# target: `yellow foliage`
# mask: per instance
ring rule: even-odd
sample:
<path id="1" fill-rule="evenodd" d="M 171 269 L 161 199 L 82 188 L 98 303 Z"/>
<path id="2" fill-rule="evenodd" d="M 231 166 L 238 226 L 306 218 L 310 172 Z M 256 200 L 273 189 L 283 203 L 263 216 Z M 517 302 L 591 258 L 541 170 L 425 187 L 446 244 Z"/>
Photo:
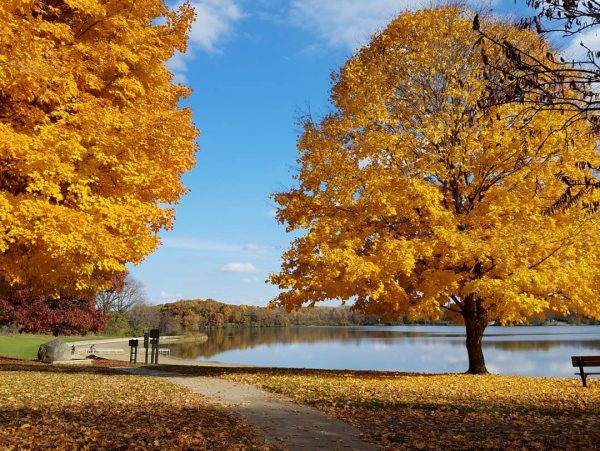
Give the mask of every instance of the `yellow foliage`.
<path id="1" fill-rule="evenodd" d="M 69 368 L 0 360 L 0 416 L 2 423 L 0 430 L 0 449 L 50 449 L 65 450 L 86 449 L 185 450 L 194 449 L 227 450 L 270 449 L 251 427 L 239 418 L 212 404 L 203 397 L 174 384 L 157 378 L 124 375 L 112 370 L 99 368 Z"/>
<path id="2" fill-rule="evenodd" d="M 265 369 L 242 371 L 224 371 L 222 377 L 240 382 L 255 384 L 267 390 L 287 396 L 298 402 L 311 405 L 352 424 L 364 433 L 365 438 L 378 444 L 384 449 L 540 449 L 579 449 L 594 448 L 600 439 L 600 383 L 590 382 L 590 388 L 583 388 L 578 378 L 570 379 L 503 376 L 445 375 L 416 375 L 397 373 L 303 370 Z"/>
<path id="3" fill-rule="evenodd" d="M 158 246 L 158 230 L 171 227 L 173 218 L 172 206 L 186 191 L 180 176 L 194 166 L 197 131 L 192 123 L 190 109 L 178 107 L 178 101 L 189 94 L 188 88 L 173 84 L 172 75 L 164 65 L 176 50 L 185 50 L 186 38 L 194 13 L 189 4 L 170 11 L 161 0 L 63 0 L 52 2 L 37 0 L 0 1 L 0 248 L 0 288 L 26 286 L 50 295 L 75 291 L 97 291 L 105 288 L 110 276 L 124 271 L 126 262 L 138 263 Z"/>
<path id="4" fill-rule="evenodd" d="M 279 220 L 301 234 L 283 256 L 282 272 L 270 277 L 283 291 L 275 302 L 290 309 L 329 299 L 355 300 L 356 307 L 371 312 L 395 315 L 406 313 L 413 317 L 436 317 L 448 305 L 465 315 L 466 302 L 477 302 L 479 324 L 496 319 L 504 323 L 521 323 L 534 314 L 574 312 L 600 319 L 600 274 L 598 217 L 574 208 L 551 215 L 542 214 L 565 190 L 557 174 L 574 174 L 577 161 L 599 161 L 595 139 L 586 123 L 580 122 L 564 128 L 565 118 L 560 111 L 545 111 L 528 116 L 524 107 L 512 104 L 481 111 L 477 104 L 485 90 L 480 44 L 471 28 L 472 13 L 460 7 L 444 7 L 402 14 L 346 63 L 335 80 L 331 98 L 334 110 L 318 124 L 308 119 L 298 143 L 300 169 L 297 186 L 288 192 L 277 194 Z M 498 35 L 508 34 L 535 53 L 552 50 L 532 33 L 494 21 L 487 26 Z M 489 58 L 504 58 L 493 46 L 485 50 Z"/>

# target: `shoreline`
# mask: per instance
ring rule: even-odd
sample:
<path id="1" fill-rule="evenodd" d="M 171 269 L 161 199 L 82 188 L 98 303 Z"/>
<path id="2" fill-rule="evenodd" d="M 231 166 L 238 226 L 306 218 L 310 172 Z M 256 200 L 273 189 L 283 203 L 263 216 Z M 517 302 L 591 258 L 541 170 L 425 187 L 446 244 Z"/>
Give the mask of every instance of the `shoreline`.
<path id="1" fill-rule="evenodd" d="M 76 342 L 65 342 L 69 347 L 74 346 L 77 354 L 77 349 L 86 348 L 94 344 L 97 351 L 108 350 L 122 350 L 123 352 L 119 354 L 111 353 L 104 356 L 100 351 L 97 356 L 103 359 L 115 360 L 125 362 L 129 362 L 130 350 L 128 343 L 130 339 L 136 339 L 140 340 L 141 344 L 138 349 L 138 359 L 137 364 L 144 365 L 145 355 L 145 349 L 143 346 L 143 337 L 124 338 L 99 340 L 91 340 Z M 187 366 L 203 366 L 227 368 L 242 367 L 255 367 L 252 365 L 234 364 L 230 364 L 222 362 L 204 360 L 198 361 L 159 354 L 158 360 L 160 365 Z M 181 341 L 185 342 L 191 340 L 191 336 L 187 338 L 182 336 L 166 336 L 161 338 L 161 342 L 172 343 Z M 205 341 L 209 338 L 205 334 L 194 337 L 194 341 Z M 112 345 L 109 349 L 106 345 Z"/>

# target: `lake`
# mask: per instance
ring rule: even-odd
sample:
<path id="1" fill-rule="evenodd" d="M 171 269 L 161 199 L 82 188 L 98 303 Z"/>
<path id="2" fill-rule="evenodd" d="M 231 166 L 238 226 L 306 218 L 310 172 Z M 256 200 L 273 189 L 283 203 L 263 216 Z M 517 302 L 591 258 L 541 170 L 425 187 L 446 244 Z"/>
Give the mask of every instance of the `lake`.
<path id="1" fill-rule="evenodd" d="M 306 327 L 227 329 L 210 332 L 208 341 L 201 343 L 182 343 L 171 345 L 171 356 L 197 360 L 210 360 L 228 363 L 278 367 L 369 370 L 380 370 L 433 373 L 464 372 L 468 367 L 463 326 L 358 326 L 354 327 Z M 600 355 L 600 326 L 542 326 L 504 327 L 492 326 L 487 328 L 484 339 L 484 352 L 488 369 L 492 373 L 516 375 L 572 377 L 574 372 L 570 359 L 570 355 Z"/>

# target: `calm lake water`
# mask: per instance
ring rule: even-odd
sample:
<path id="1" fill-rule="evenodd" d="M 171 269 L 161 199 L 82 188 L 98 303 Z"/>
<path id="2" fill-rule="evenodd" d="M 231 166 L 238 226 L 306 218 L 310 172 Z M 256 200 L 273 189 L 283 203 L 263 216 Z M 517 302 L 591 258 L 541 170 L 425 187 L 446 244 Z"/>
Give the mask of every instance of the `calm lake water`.
<path id="1" fill-rule="evenodd" d="M 185 343 L 172 345 L 172 355 L 188 359 L 217 361 L 231 363 L 280 367 L 339 369 L 383 370 L 433 373 L 464 372 L 468 366 L 463 326 L 364 326 L 360 327 L 306 327 L 235 329 L 210 332 L 208 341 L 203 343 Z M 484 351 L 488 370 L 500 374 L 542 376 L 573 376 L 570 355 L 600 355 L 600 326 L 497 327 L 487 327 L 484 339 Z"/>

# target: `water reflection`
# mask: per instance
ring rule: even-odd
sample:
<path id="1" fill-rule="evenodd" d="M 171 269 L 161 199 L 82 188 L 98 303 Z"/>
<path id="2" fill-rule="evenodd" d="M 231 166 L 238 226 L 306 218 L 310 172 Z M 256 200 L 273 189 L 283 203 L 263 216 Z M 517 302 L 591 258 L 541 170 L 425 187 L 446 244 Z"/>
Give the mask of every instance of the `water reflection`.
<path id="1" fill-rule="evenodd" d="M 360 369 L 425 372 L 460 372 L 467 368 L 467 359 L 464 347 L 464 331 L 463 327 L 407 326 L 375 326 L 371 327 L 309 327 L 226 329 L 210 332 L 208 341 L 203 343 L 180 343 L 172 346 L 172 355 L 189 359 L 208 359 L 231 363 L 239 363 L 266 366 L 342 369 Z M 495 373 L 554 376 L 571 376 L 570 355 L 600 354 L 600 326 L 556 326 L 551 327 L 488 327 L 484 341 L 484 348 L 489 369 Z"/>

